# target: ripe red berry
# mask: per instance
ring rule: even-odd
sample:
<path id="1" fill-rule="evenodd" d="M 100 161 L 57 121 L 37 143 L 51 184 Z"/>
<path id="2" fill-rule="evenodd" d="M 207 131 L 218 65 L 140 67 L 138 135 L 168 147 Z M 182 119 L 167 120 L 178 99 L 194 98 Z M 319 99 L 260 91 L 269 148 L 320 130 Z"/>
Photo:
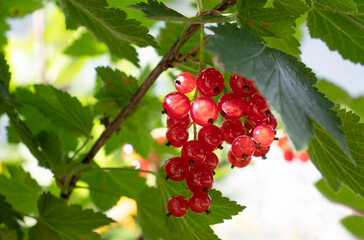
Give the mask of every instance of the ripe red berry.
<path id="1" fill-rule="evenodd" d="M 284 156 L 285 160 L 290 162 L 291 161 L 292 161 L 294 157 L 294 153 L 290 150 L 286 150 L 285 152 L 284 150 Z"/>
<path id="2" fill-rule="evenodd" d="M 212 200 L 208 193 L 202 192 L 197 192 L 192 194 L 189 200 L 189 206 L 192 211 L 196 213 L 202 213 L 207 211 L 210 207 L 212 203 Z"/>
<path id="3" fill-rule="evenodd" d="M 213 68 L 208 68 L 200 72 L 197 78 L 196 84 L 198 89 L 201 94 L 207 97 L 213 97 L 218 95 L 222 92 L 225 83 L 222 74 L 217 70 Z"/>
<path id="4" fill-rule="evenodd" d="M 223 121 L 220 127 L 224 134 L 224 139 L 226 143 L 231 144 L 235 139 L 237 137 L 245 134 L 245 130 L 242 122 L 238 120 L 233 120 L 230 119 Z"/>
<path id="5" fill-rule="evenodd" d="M 206 97 L 198 97 L 192 104 L 190 110 L 190 114 L 193 121 L 197 124 L 203 126 L 207 126 L 212 124 L 216 120 L 218 115 L 218 111 L 216 103 L 210 98 Z"/>
<path id="6" fill-rule="evenodd" d="M 204 160 L 206 156 L 206 151 L 202 144 L 198 141 L 196 140 L 192 140 L 190 141 L 189 141 L 182 147 L 181 152 L 181 158 L 185 161 L 189 163 L 191 165 L 195 167 L 200 166 L 201 164 Z"/>
<path id="7" fill-rule="evenodd" d="M 184 72 L 180 74 L 179 74 L 176 79 L 175 82 L 175 86 L 178 92 L 183 93 L 181 94 L 186 94 L 191 92 L 195 89 L 196 85 L 196 79 L 194 75 L 188 72 Z"/>
<path id="8" fill-rule="evenodd" d="M 228 161 L 231 163 L 232 167 L 237 167 L 241 168 L 246 166 L 250 163 L 251 159 L 251 157 L 247 158 L 248 159 L 238 158 L 233 155 L 231 148 L 228 153 Z"/>
<path id="9" fill-rule="evenodd" d="M 189 135 L 187 129 L 179 125 L 176 125 L 168 129 L 167 130 L 166 135 L 167 141 L 168 141 L 166 145 L 168 146 L 171 145 L 175 147 L 181 147 L 187 142 Z"/>
<path id="10" fill-rule="evenodd" d="M 243 97 L 249 97 L 253 95 L 257 90 L 255 86 L 254 82 L 249 80 L 244 77 L 237 74 L 232 74 L 230 78 L 230 87 L 232 88 L 233 92 L 238 94 L 242 96 Z"/>
<path id="11" fill-rule="evenodd" d="M 256 149 L 253 155 L 253 156 L 258 157 L 263 157 L 261 158 L 266 159 L 266 156 L 265 155 L 269 152 L 270 148 L 270 146 L 266 147 L 259 146 L 257 147 L 256 148 Z"/>
<path id="12" fill-rule="evenodd" d="M 258 144 L 259 142 L 259 146 L 263 147 L 267 147 L 271 145 L 271 144 L 274 140 L 275 136 L 275 132 L 271 126 L 265 125 L 258 125 L 253 131 L 252 135 L 254 139 Z"/>
<path id="13" fill-rule="evenodd" d="M 226 119 L 238 119 L 242 117 L 245 111 L 245 106 L 246 104 L 244 99 L 237 94 L 233 93 L 225 93 L 220 99 L 218 103 L 218 110 L 221 116 L 225 118 Z"/>
<path id="14" fill-rule="evenodd" d="M 233 141 L 231 149 L 234 156 L 238 158 L 248 159 L 248 158 L 252 156 L 255 151 L 256 147 L 256 143 L 251 137 L 243 135 L 238 137 Z"/>
<path id="15" fill-rule="evenodd" d="M 189 168 L 189 164 L 183 160 L 179 157 L 172 157 L 174 158 L 170 158 L 166 163 L 164 167 L 164 170 L 168 177 L 170 179 L 177 182 L 180 181 L 184 180 L 186 178 Z"/>
<path id="16" fill-rule="evenodd" d="M 254 121 L 260 122 L 267 118 L 271 113 L 270 114 L 269 106 L 265 98 L 264 98 L 260 95 L 256 93 L 251 97 L 247 103 L 248 105 L 246 109 L 246 113 L 248 118 Z"/>
<path id="17" fill-rule="evenodd" d="M 204 161 L 203 161 L 201 166 L 211 171 L 213 171 L 217 168 L 219 161 L 217 155 L 212 152 L 208 152 Z"/>
<path id="18" fill-rule="evenodd" d="M 269 118 L 267 118 L 260 123 L 263 124 L 271 126 L 274 129 L 278 128 L 277 127 L 277 120 L 273 114 L 272 114 L 267 117 Z"/>
<path id="19" fill-rule="evenodd" d="M 212 151 L 214 150 L 223 143 L 224 139 L 224 134 L 222 130 L 218 127 L 214 125 L 208 125 L 210 126 L 206 126 L 201 129 L 198 134 L 198 139 L 203 146 L 204 146 L 207 151 Z"/>
<path id="20" fill-rule="evenodd" d="M 301 152 L 298 156 L 299 159 L 303 162 L 309 161 L 310 159 L 307 153 L 308 152 Z"/>
<path id="21" fill-rule="evenodd" d="M 167 202 L 167 208 L 169 212 L 167 215 L 167 216 L 171 215 L 178 218 L 182 217 L 187 214 L 189 206 L 188 202 L 186 198 L 180 195 L 173 195 L 175 196 L 170 197 Z"/>
<path id="22" fill-rule="evenodd" d="M 172 92 L 165 97 L 163 101 L 163 106 L 164 112 L 166 112 L 168 116 L 169 116 L 176 119 L 181 119 L 188 114 L 188 113 L 190 106 L 190 100 L 184 95 L 178 92 Z"/>
<path id="23" fill-rule="evenodd" d="M 205 191 L 205 192 L 209 191 L 212 187 L 214 181 L 214 177 L 212 171 L 200 166 L 201 167 L 196 167 L 191 169 L 188 173 L 186 179 L 187 186 L 191 192 L 200 192 Z"/>
<path id="24" fill-rule="evenodd" d="M 174 126 L 175 125 L 179 125 L 187 129 L 190 126 L 191 120 L 189 115 L 187 115 L 181 119 L 177 119 L 171 118 L 169 115 L 167 118 L 167 127 L 170 128 Z"/>

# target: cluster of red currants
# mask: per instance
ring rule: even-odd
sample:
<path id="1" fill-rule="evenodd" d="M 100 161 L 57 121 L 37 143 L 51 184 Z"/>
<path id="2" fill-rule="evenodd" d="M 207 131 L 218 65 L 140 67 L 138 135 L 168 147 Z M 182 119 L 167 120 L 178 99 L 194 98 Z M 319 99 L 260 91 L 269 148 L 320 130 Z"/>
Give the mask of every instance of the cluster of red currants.
<path id="1" fill-rule="evenodd" d="M 248 165 L 252 156 L 261 157 L 265 160 L 265 155 L 269 150 L 270 145 L 275 138 L 276 119 L 271 112 L 267 101 L 258 92 L 253 82 L 237 74 L 231 74 L 230 85 L 233 92 L 223 93 L 217 105 L 211 97 L 217 96 L 223 91 L 225 83 L 223 76 L 219 71 L 213 68 L 209 68 L 200 72 L 197 79 L 190 73 L 186 72 L 182 73 L 176 78 L 175 85 L 178 92 L 172 92 L 163 99 L 163 113 L 168 114 L 167 123 L 168 129 L 166 134 L 167 146 L 181 147 L 181 157 L 173 157 L 166 162 L 164 169 L 168 179 L 179 181 L 186 179 L 188 189 L 193 193 L 188 201 L 184 196 L 176 195 L 171 197 L 167 202 L 168 216 L 182 217 L 186 214 L 189 208 L 196 213 L 208 212 L 212 202 L 208 192 L 212 187 L 214 180 L 214 172 L 219 162 L 218 158 L 213 151 L 221 146 L 224 141 L 232 145 L 228 155 L 228 160 L 233 166 L 242 167 Z M 188 141 L 189 137 L 188 129 L 193 123 L 202 127 L 198 133 L 198 138 Z M 225 119 L 220 127 L 213 125 L 219 114 Z M 191 92 L 197 87 L 192 104 L 186 94 Z M 199 92 L 202 96 L 198 97 Z"/>

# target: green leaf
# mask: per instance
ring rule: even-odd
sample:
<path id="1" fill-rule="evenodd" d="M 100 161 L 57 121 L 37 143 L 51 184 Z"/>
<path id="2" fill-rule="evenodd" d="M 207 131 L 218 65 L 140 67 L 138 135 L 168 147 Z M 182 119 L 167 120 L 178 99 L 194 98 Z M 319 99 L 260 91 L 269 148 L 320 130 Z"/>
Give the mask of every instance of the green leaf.
<path id="1" fill-rule="evenodd" d="M 5 32 L 9 30 L 10 28 L 6 21 L 5 17 L 3 16 L 1 17 L 0 18 L 0 49 L 2 50 L 5 45 L 6 45 L 7 41 L 7 39 L 5 35 Z"/>
<path id="2" fill-rule="evenodd" d="M 333 83 L 329 82 L 325 80 L 320 80 L 316 85 L 317 88 L 326 95 L 327 98 L 336 103 L 343 104 L 348 107 L 361 117 L 361 121 L 364 121 L 364 97 L 354 98 L 351 97 L 350 94 L 343 89 Z"/>
<path id="3" fill-rule="evenodd" d="M 359 239 L 364 239 L 364 218 L 363 216 L 359 216 L 351 215 L 353 216 L 349 216 L 341 220 L 341 222 L 349 232 L 350 232 L 356 237 Z"/>
<path id="4" fill-rule="evenodd" d="M 43 1 L 41 0 L 12 0 L 10 1 L 1 1 L 0 6 L 0 13 L 1 13 L 6 16 L 11 17 L 21 17 L 34 11 L 42 7 L 43 5 Z"/>
<path id="5" fill-rule="evenodd" d="M 103 54 L 107 52 L 107 49 L 105 45 L 97 41 L 96 40 L 91 33 L 85 31 L 83 32 L 77 37 L 79 38 L 74 39 L 70 44 L 64 51 L 65 54 L 77 57 L 88 56 L 97 56 Z"/>
<path id="6" fill-rule="evenodd" d="M 15 211 L 12 207 L 6 200 L 5 196 L 4 196 L 0 194 L 0 210 L 1 208 L 0 215 L 0 224 L 4 223 L 9 229 L 12 229 L 16 231 L 18 238 L 18 240 L 22 239 L 23 234 L 20 228 L 18 221 L 22 221 L 23 217 L 19 213 Z"/>
<path id="7" fill-rule="evenodd" d="M 35 180 L 31 178 L 30 174 L 26 172 L 20 167 L 8 166 L 7 168 L 10 174 L 9 178 L 4 175 L 0 175 L 0 186 L 2 186 L 0 189 L 0 194 L 6 196 L 8 202 L 18 211 L 28 214 L 37 213 L 37 209 L 36 204 L 38 197 L 41 193 L 42 190 Z"/>
<path id="8" fill-rule="evenodd" d="M 237 18 L 239 25 L 253 32 L 257 36 L 261 37 L 265 37 L 284 38 L 294 33 L 294 28 L 296 16 L 292 17 L 287 11 L 282 11 L 278 8 L 261 8 L 261 3 L 252 1 L 247 1 L 249 2 L 244 4 L 242 3 L 237 5 L 238 13 Z"/>
<path id="9" fill-rule="evenodd" d="M 305 3 L 300 0 L 274 0 L 273 3 L 274 8 L 282 12 L 285 12 L 289 15 L 296 18 L 302 15 L 309 10 L 309 9 Z"/>
<path id="10" fill-rule="evenodd" d="M 145 178 L 139 176 L 139 172 L 134 170 L 134 168 L 126 168 L 124 169 L 104 170 L 100 169 L 96 169 L 85 172 L 82 176 L 81 180 L 86 182 L 89 186 L 90 190 L 90 194 L 94 202 L 99 209 L 105 211 L 109 209 L 115 205 L 122 195 L 131 198 L 136 199 L 142 190 L 147 187 Z"/>
<path id="11" fill-rule="evenodd" d="M 3 240 L 16 240 L 17 238 L 17 236 L 16 231 L 8 229 L 9 228 L 0 228 L 0 239 Z"/>
<path id="12" fill-rule="evenodd" d="M 171 22 L 181 22 L 193 24 L 218 23 L 232 21 L 236 21 L 235 16 L 216 15 L 204 16 L 199 16 L 188 18 L 176 11 L 168 7 L 164 4 L 155 0 L 148 0 L 148 3 L 142 2 L 127 7 L 137 9 L 145 13 L 145 17 L 154 20 L 164 21 Z"/>
<path id="13" fill-rule="evenodd" d="M 300 58 L 299 57 L 301 53 L 300 48 L 299 50 L 300 44 L 299 42 L 294 36 L 290 35 L 285 38 L 280 39 L 268 37 L 264 38 L 264 40 L 267 44 L 269 47 L 277 49 L 282 51 L 286 53 L 294 56 L 298 58 Z"/>
<path id="14" fill-rule="evenodd" d="M 51 165 L 52 170 L 55 166 L 61 165 L 67 157 L 63 151 L 61 143 L 57 135 L 52 132 L 50 132 L 42 131 L 38 136 L 37 134 L 37 138 L 40 144 L 41 149 L 46 153 L 48 157 L 51 161 L 52 167 Z"/>
<path id="15" fill-rule="evenodd" d="M 342 187 L 339 192 L 334 192 L 325 182 L 325 181 L 321 179 L 321 180 L 315 183 L 316 188 L 327 198 L 332 201 L 340 203 L 352 208 L 353 209 L 357 211 L 362 212 L 364 213 L 364 199 L 357 195 L 352 192 L 349 188 L 344 185 Z"/>
<path id="16" fill-rule="evenodd" d="M 307 18 L 307 25 L 309 29 L 311 37 L 315 38 L 319 38 L 324 41 L 331 50 L 337 50 L 345 60 L 347 59 L 355 63 L 359 63 L 364 64 L 364 0 L 357 0 L 358 8 L 358 12 L 349 14 L 336 12 L 329 10 L 318 5 L 314 5 L 309 12 Z"/>
<path id="17" fill-rule="evenodd" d="M 143 236 L 148 239 L 168 239 L 169 234 L 165 224 L 166 216 L 163 208 L 161 207 L 164 203 L 162 201 L 159 191 L 155 188 L 146 188 L 139 196 L 136 200 L 138 208 L 137 215 L 137 219 L 143 231 Z"/>
<path id="18" fill-rule="evenodd" d="M 322 174 L 325 180 L 334 191 L 338 191 L 342 183 L 346 185 L 355 193 L 364 197 L 364 133 L 364 124 L 359 123 L 359 117 L 355 114 L 351 112 L 346 112 L 344 108 L 338 112 L 341 119 L 344 124 L 342 128 L 345 134 L 345 138 L 348 143 L 350 151 L 355 163 L 351 161 L 333 137 L 324 129 L 315 123 L 314 126 L 314 138 L 310 139 L 309 147 L 307 151 L 312 161 Z"/>
<path id="19" fill-rule="evenodd" d="M 211 190 L 209 193 L 212 199 L 212 205 L 210 209 L 211 213 L 209 215 L 203 214 L 197 214 L 191 211 L 190 211 L 182 218 L 175 218 L 173 217 L 165 218 L 167 228 L 168 228 L 171 239 L 218 239 L 209 226 L 210 225 L 223 222 L 224 219 L 231 219 L 232 215 L 236 215 L 244 209 L 244 207 L 222 196 L 220 192 L 216 190 Z M 186 195 L 185 181 L 181 182 L 165 181 L 165 174 L 163 168 L 161 168 L 158 175 L 157 181 L 163 204 L 164 214 L 167 213 L 166 206 L 165 204 L 172 195 Z"/>
<path id="20" fill-rule="evenodd" d="M 148 29 L 140 25 L 140 22 L 128 18 L 125 12 L 119 9 L 109 8 L 106 0 L 60 0 L 59 2 L 62 9 L 66 16 L 66 20 L 67 28 L 71 29 L 75 29 L 81 25 L 87 27 L 96 37 L 100 41 L 104 42 L 109 48 L 111 53 L 121 58 L 125 58 L 134 64 L 137 65 L 138 60 L 136 50 L 131 44 L 134 44 L 140 47 L 152 46 L 157 48 L 157 45 L 152 36 L 148 34 Z"/>
<path id="21" fill-rule="evenodd" d="M 91 239 L 96 239 L 98 235 L 91 231 L 101 226 L 110 224 L 112 220 L 108 218 L 103 214 L 99 212 L 95 212 L 90 209 L 83 209 L 78 205 L 68 205 L 66 200 L 57 198 L 49 193 L 42 194 L 38 201 L 39 216 L 37 218 L 37 224 L 29 230 L 29 240 L 46 240 L 50 239 L 57 240 Z"/>
<path id="22" fill-rule="evenodd" d="M 226 24 L 211 28 L 215 35 L 208 37 L 210 44 L 206 49 L 215 54 L 224 69 L 231 72 L 235 72 L 255 81 L 260 91 L 270 102 L 270 103 L 279 114 L 294 144 L 297 149 L 303 149 L 308 143 L 309 138 L 313 135 L 313 130 L 311 120 L 315 120 L 332 134 L 340 144 L 341 147 L 349 153 L 343 134 L 339 127 L 341 123 L 340 119 L 332 109 L 335 105 L 327 99 L 313 86 L 317 81 L 313 73 L 295 58 L 275 49 L 270 48 L 246 30 L 242 29 L 230 24 Z"/>
<path id="23" fill-rule="evenodd" d="M 83 107 L 79 101 L 76 97 L 72 97 L 66 92 L 57 89 L 49 85 L 34 85 L 35 92 L 28 96 L 24 96 L 23 102 L 30 104 L 35 107 L 46 116 L 52 120 L 53 124 L 78 133 L 87 136 L 89 136 L 91 129 L 93 125 L 93 119 L 91 111 L 88 107 Z"/>
<path id="24" fill-rule="evenodd" d="M 318 5 L 323 8 L 328 9 L 332 11 L 343 12 L 357 12 L 357 7 L 356 3 L 352 0 L 314 0 L 314 3 Z"/>

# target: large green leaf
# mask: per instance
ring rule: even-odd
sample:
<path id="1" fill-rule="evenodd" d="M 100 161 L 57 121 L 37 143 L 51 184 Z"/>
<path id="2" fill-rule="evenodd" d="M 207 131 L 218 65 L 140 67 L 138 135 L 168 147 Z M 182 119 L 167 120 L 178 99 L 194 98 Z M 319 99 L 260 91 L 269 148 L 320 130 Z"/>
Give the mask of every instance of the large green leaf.
<path id="1" fill-rule="evenodd" d="M 71 42 L 69 46 L 64 50 L 64 53 L 69 55 L 78 57 L 85 56 L 97 56 L 103 54 L 108 51 L 105 45 L 97 41 L 96 40 L 91 33 L 90 33 L 86 31 L 79 34 L 81 35 L 79 36 Z"/>
<path id="2" fill-rule="evenodd" d="M 60 0 L 59 2 L 62 9 L 66 16 L 66 20 L 67 28 L 71 29 L 75 29 L 81 25 L 86 27 L 95 35 L 97 39 L 105 43 L 109 48 L 111 53 L 121 58 L 125 58 L 136 65 L 138 64 L 138 60 L 136 50 L 131 44 L 134 44 L 140 47 L 152 46 L 157 48 L 157 45 L 152 36 L 148 34 L 148 29 L 140 25 L 140 22 L 132 19 L 127 19 L 127 16 L 125 12 L 119 9 L 109 8 L 106 0 Z"/>
<path id="3" fill-rule="evenodd" d="M 299 50 L 300 45 L 299 41 L 292 35 L 288 35 L 286 38 L 282 38 L 278 39 L 278 38 L 267 37 L 263 38 L 265 42 L 266 42 L 268 46 L 282 51 L 286 53 L 294 56 L 298 58 L 299 57 L 301 53 L 300 48 Z"/>
<path id="4" fill-rule="evenodd" d="M 363 216 L 359 216 L 351 215 L 353 216 L 349 216 L 341 220 L 341 222 L 349 232 L 350 232 L 356 237 L 359 239 L 364 239 L 364 218 Z"/>
<path id="5" fill-rule="evenodd" d="M 316 188 L 321 192 L 324 196 L 332 201 L 340 203 L 350 207 L 355 210 L 364 213 L 364 198 L 362 198 L 358 195 L 355 195 L 349 188 L 344 185 L 342 187 L 339 192 L 335 192 L 326 184 L 324 180 L 321 179 L 321 180 L 315 183 Z"/>
<path id="6" fill-rule="evenodd" d="M 352 0 L 314 0 L 314 2 L 324 8 L 327 8 L 333 11 L 342 12 L 357 12 L 357 7 L 356 3 Z"/>
<path id="7" fill-rule="evenodd" d="M 38 198 L 41 193 L 42 189 L 33 178 L 20 167 L 8 166 L 7 168 L 10 174 L 9 178 L 4 175 L 0 175 L 0 194 L 6 196 L 8 202 L 18 211 L 28 214 L 37 213 L 37 207 L 36 203 Z"/>
<path id="8" fill-rule="evenodd" d="M 83 106 L 76 97 L 72 97 L 66 92 L 64 92 L 49 85 L 34 85 L 35 92 L 31 94 L 20 96 L 23 98 L 21 101 L 30 105 L 36 108 L 42 113 L 49 118 L 50 118 L 55 125 L 60 126 L 68 130 L 71 130 L 77 133 L 89 136 L 91 129 L 93 125 L 93 119 L 92 114 L 89 108 Z"/>
<path id="9" fill-rule="evenodd" d="M 83 209 L 78 205 L 68 205 L 66 200 L 57 198 L 49 193 L 42 194 L 38 201 L 39 216 L 37 218 L 37 223 L 29 232 L 29 240 L 47 240 L 51 239 L 56 240 L 92 239 L 97 239 L 99 235 L 92 231 L 93 230 L 101 226 L 110 224 L 112 220 L 108 218 L 103 214 L 89 209 Z"/>
<path id="10" fill-rule="evenodd" d="M 310 10 L 307 17 L 307 24 L 309 28 L 310 34 L 313 38 L 319 38 L 324 41 L 331 50 L 337 50 L 344 59 L 348 59 L 353 62 L 364 64 L 364 0 L 356 0 L 358 8 L 358 12 L 349 14 L 345 13 L 334 12 L 327 8 L 325 8 L 318 4 L 314 4 Z"/>
<path id="11" fill-rule="evenodd" d="M 0 224 L 4 224 L 10 229 L 12 229 L 16 231 L 18 238 L 18 240 L 22 239 L 23 234 L 21 230 L 20 231 L 20 226 L 18 222 L 22 221 L 23 217 L 20 213 L 16 212 L 12 207 L 6 200 L 5 196 L 4 196 L 0 194 L 0 210 L 1 208 L 0 215 Z"/>
<path id="12" fill-rule="evenodd" d="M 340 189 L 341 184 L 345 184 L 355 193 L 364 197 L 364 133 L 364 124 L 359 123 L 359 118 L 356 114 L 340 109 L 339 114 L 344 124 L 342 128 L 345 134 L 345 138 L 348 143 L 351 154 L 355 162 L 351 161 L 334 138 L 324 129 L 315 123 L 314 126 L 314 138 L 310 139 L 309 147 L 307 151 L 312 161 L 322 174 L 325 180 L 332 189 L 336 191 Z"/>
<path id="13" fill-rule="evenodd" d="M 90 194 L 94 202 L 99 209 L 105 211 L 116 205 L 117 201 L 123 196 L 131 198 L 136 199 L 140 193 L 146 186 L 146 179 L 139 176 L 139 172 L 132 169 L 123 169 L 107 170 L 97 169 L 85 172 L 82 176 L 81 180 L 86 182 L 89 186 L 90 190 Z"/>
<path id="14" fill-rule="evenodd" d="M 287 14 L 296 18 L 307 12 L 309 8 L 307 6 L 302 0 L 274 0 L 273 2 L 274 8 L 275 8 Z"/>
<path id="15" fill-rule="evenodd" d="M 237 4 L 238 14 L 237 18 L 239 25 L 253 32 L 256 36 L 263 37 L 267 37 L 284 38 L 294 33 L 295 19 L 299 16 L 292 16 L 289 12 L 285 10 L 283 12 L 282 8 L 262 8 L 262 3 L 266 1 L 238 1 Z"/>
<path id="16" fill-rule="evenodd" d="M 211 190 L 209 193 L 212 199 L 212 205 L 210 209 L 211 213 L 208 215 L 204 214 L 197 214 L 191 211 L 190 210 L 184 218 L 165 217 L 165 223 L 171 237 L 171 239 L 218 239 L 209 226 L 210 225 L 223 222 L 225 218 L 230 220 L 233 215 L 236 215 L 244 209 L 244 207 L 222 196 L 220 192 L 216 190 Z M 174 195 L 181 195 L 185 196 L 188 192 L 185 187 L 185 181 L 181 182 L 165 181 L 165 174 L 162 167 L 158 175 L 157 181 L 163 204 L 163 214 L 167 214 L 166 203 L 169 198 Z"/>
<path id="17" fill-rule="evenodd" d="M 215 34 L 208 37 L 211 44 L 206 49 L 215 54 L 220 63 L 221 67 L 228 71 L 238 73 L 256 82 L 259 90 L 270 102 L 270 103 L 279 114 L 296 148 L 301 149 L 307 146 L 309 138 L 313 135 L 313 130 L 311 120 L 315 120 L 332 134 L 337 140 L 342 148 L 348 152 L 347 144 L 344 139 L 344 135 L 340 129 L 341 122 L 332 109 L 335 105 L 327 99 L 313 86 L 316 82 L 315 75 L 302 63 L 295 58 L 280 51 L 268 47 L 248 31 L 231 24 L 226 24 L 211 28 Z"/>

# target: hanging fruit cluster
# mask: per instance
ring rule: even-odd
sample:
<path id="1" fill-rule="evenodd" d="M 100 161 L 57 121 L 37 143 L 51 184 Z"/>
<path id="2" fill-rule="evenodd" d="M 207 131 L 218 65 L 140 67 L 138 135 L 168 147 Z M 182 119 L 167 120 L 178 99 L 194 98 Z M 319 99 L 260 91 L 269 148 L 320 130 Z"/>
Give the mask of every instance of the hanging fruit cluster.
<path id="1" fill-rule="evenodd" d="M 253 82 L 237 74 L 231 74 L 230 85 L 233 92 L 223 93 L 217 105 L 211 97 L 219 95 L 223 91 L 225 82 L 221 73 L 212 67 L 200 72 L 196 80 L 193 74 L 186 72 L 180 74 L 175 81 L 175 86 L 178 92 L 172 92 L 163 99 L 163 113 L 167 114 L 167 125 L 168 129 L 166 133 L 167 146 L 181 147 L 181 157 L 174 157 L 168 160 L 165 165 L 166 180 L 181 181 L 185 179 L 189 190 L 193 193 L 188 201 L 184 196 L 176 195 L 171 197 L 167 202 L 168 216 L 183 217 L 189 209 L 197 213 L 209 212 L 208 210 L 212 203 L 211 198 L 208 193 L 214 183 L 214 172 L 219 162 L 218 158 L 213 152 L 216 148 L 221 148 L 224 141 L 231 146 L 227 158 L 233 167 L 244 167 L 248 165 L 252 156 L 265 158 L 271 144 L 275 139 L 275 129 L 277 125 L 277 120 L 271 112 L 268 104 L 265 98 L 259 94 Z M 213 125 L 219 114 L 225 119 L 220 127 Z M 189 134 L 188 129 L 192 124 L 194 128 L 194 140 L 189 140 Z M 196 89 L 192 104 L 186 94 L 191 92 Z M 198 139 L 196 124 L 202 127 L 198 133 Z M 198 98 L 198 94 L 203 95 Z"/>

